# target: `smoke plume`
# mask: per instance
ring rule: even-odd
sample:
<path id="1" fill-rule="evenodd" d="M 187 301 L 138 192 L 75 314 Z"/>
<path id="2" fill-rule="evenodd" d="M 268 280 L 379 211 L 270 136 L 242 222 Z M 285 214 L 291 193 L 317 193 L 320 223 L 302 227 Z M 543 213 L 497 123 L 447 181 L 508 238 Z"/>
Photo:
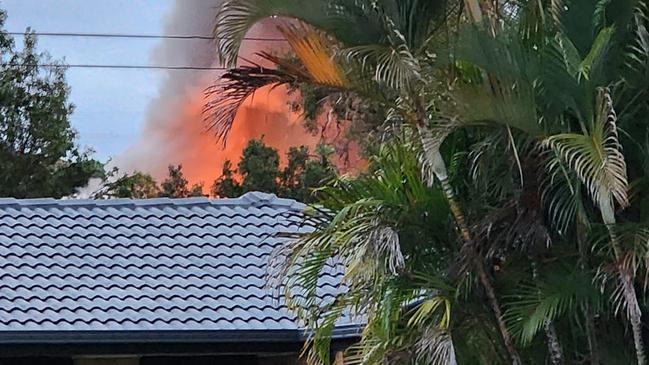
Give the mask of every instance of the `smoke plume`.
<path id="1" fill-rule="evenodd" d="M 250 139 L 263 136 L 266 143 L 278 149 L 282 156 L 288 147 L 301 144 L 314 146 L 318 139 L 304 131 L 298 115 L 289 111 L 286 90 L 279 88 L 272 90 L 261 90 L 245 103 L 236 120 L 225 147 L 216 141 L 215 136 L 207 130 L 202 118 L 202 108 L 205 102 L 204 89 L 218 79 L 219 71 L 188 71 L 168 70 L 158 95 L 151 103 L 139 141 L 122 155 L 115 158 L 114 164 L 126 173 L 136 170 L 147 172 L 159 179 L 165 176 L 168 164 L 181 164 L 188 179 L 193 183 L 205 182 L 207 188 L 221 172 L 223 162 L 228 158 L 236 164 L 243 148 Z M 220 1 L 200 0 L 176 0 L 173 11 L 165 20 L 165 34 L 202 35 L 211 34 L 214 18 Z M 152 56 L 152 65 L 188 65 L 204 67 L 215 67 L 219 65 L 216 55 L 214 42 L 204 40 L 186 40 L 168 39 L 161 43 Z M 263 49 L 282 47 L 283 42 L 244 41 L 241 55 L 247 59 L 255 59 L 254 54 Z M 281 38 L 272 23 L 258 25 L 247 37 Z"/>

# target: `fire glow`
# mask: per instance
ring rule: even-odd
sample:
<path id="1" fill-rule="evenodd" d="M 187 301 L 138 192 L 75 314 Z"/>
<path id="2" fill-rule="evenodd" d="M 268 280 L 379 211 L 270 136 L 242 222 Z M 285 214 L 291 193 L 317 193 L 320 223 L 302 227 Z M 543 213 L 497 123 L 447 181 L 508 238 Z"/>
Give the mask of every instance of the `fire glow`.
<path id="1" fill-rule="evenodd" d="M 229 160 L 236 164 L 249 140 L 262 137 L 266 144 L 278 149 L 285 163 L 285 153 L 290 146 L 305 145 L 312 148 L 318 143 L 318 137 L 308 134 L 304 129 L 299 115 L 289 111 L 286 90 L 282 88 L 271 89 L 267 88 L 259 91 L 245 102 L 239 112 L 227 140 L 220 144 L 212 132 L 207 130 L 203 120 L 202 110 L 205 100 L 201 89 L 189 95 L 183 107 L 178 124 L 164 132 L 166 138 L 174 147 L 177 161 L 183 164 L 183 169 L 188 179 L 194 183 L 203 182 L 207 186 L 219 176 L 224 162 Z"/>
<path id="2" fill-rule="evenodd" d="M 263 137 L 265 143 L 277 149 L 284 164 L 286 160 L 286 152 L 290 146 L 306 145 L 312 150 L 321 138 L 308 133 L 303 127 L 300 114 L 290 111 L 289 102 L 290 98 L 286 89 L 282 87 L 261 89 L 245 101 L 236 118 L 225 145 L 218 142 L 214 134 L 207 129 L 203 114 L 206 88 L 218 80 L 219 72 L 169 71 L 162 82 L 158 97 L 151 102 L 146 120 L 139 141 L 122 155 L 115 158 L 113 163 L 124 172 L 141 171 L 151 174 L 158 180 L 165 178 L 169 164 L 182 164 L 185 175 L 191 183 L 203 183 L 206 193 L 217 176 L 221 174 L 224 161 L 229 160 L 236 166 L 244 148 L 250 139 Z M 165 31 L 170 34 L 209 34 L 212 27 L 214 4 L 200 0 L 176 0 L 174 11 L 166 20 Z M 152 56 L 156 63 L 171 64 L 187 64 L 205 67 L 219 66 L 213 42 L 181 42 L 177 40 L 164 40 Z M 254 41 L 245 41 L 240 52 L 243 59 L 254 59 L 257 52 L 270 49 L 275 52 L 285 52 L 286 45 L 282 42 L 267 43 Z M 272 22 L 256 26 L 249 34 L 250 37 L 270 38 L 283 38 Z M 336 135 L 340 133 L 326 131 L 326 135 Z"/>

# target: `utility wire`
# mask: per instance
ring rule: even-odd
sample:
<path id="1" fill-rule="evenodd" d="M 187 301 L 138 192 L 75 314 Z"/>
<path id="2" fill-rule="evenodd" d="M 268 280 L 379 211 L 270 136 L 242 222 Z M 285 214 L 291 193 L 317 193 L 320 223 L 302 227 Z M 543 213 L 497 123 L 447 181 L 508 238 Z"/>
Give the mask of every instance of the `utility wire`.
<path id="1" fill-rule="evenodd" d="M 38 36 L 65 37 L 114 38 L 147 39 L 169 39 L 190 40 L 194 39 L 199 40 L 214 40 L 214 37 L 205 35 L 162 35 L 140 34 L 94 33 L 58 32 L 6 32 L 6 34 L 18 36 L 24 36 L 31 34 Z M 61 67 L 87 69 L 146 69 L 169 70 L 220 71 L 226 70 L 229 68 L 221 67 L 180 66 L 130 65 L 92 64 L 40 64 L 31 66 L 48 67 Z M 242 39 L 248 41 L 271 42 L 287 42 L 282 38 L 252 37 L 246 37 Z"/>
<path id="2" fill-rule="evenodd" d="M 211 71 L 226 70 L 229 68 L 221 67 L 211 67 L 189 66 L 172 66 L 128 65 L 93 64 L 38 64 L 36 65 L 30 65 L 28 66 L 47 67 L 79 68 L 109 69 L 147 69 L 170 70 L 186 70 L 207 71 Z"/>
<path id="3" fill-rule="evenodd" d="M 101 38 L 124 38 L 147 39 L 169 39 L 190 40 L 194 39 L 201 40 L 212 40 L 216 39 L 215 37 L 206 35 L 162 35 L 140 34 L 99 33 L 87 33 L 65 32 L 34 32 L 30 33 L 26 32 L 6 32 L 6 34 L 17 36 L 25 36 L 31 34 L 38 36 L 55 37 L 78 37 Z M 282 38 L 254 37 L 246 37 L 242 39 L 248 41 L 273 42 L 285 42 L 286 40 Z"/>

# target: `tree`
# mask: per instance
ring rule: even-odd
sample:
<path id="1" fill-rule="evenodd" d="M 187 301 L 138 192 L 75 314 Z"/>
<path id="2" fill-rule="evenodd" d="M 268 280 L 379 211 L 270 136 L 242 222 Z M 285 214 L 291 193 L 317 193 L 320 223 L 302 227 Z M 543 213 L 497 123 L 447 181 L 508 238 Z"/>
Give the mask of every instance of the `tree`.
<path id="1" fill-rule="evenodd" d="M 65 65 L 53 60 L 45 53 L 39 53 L 36 48 L 36 37 L 32 34 L 26 34 L 22 49 L 18 50 L 12 39 L 4 32 L 0 33 L 0 195 L 21 198 L 48 197 L 58 198 L 73 194 L 77 188 L 85 186 L 90 178 L 103 176 L 103 165 L 90 158 L 90 152 L 83 152 L 75 145 L 76 133 L 70 125 L 70 116 L 74 108 L 68 101 L 69 89 L 65 82 Z M 7 14 L 0 9 L 0 29 L 4 24 Z M 52 64 L 52 67 L 38 66 L 41 64 Z"/>
<path id="2" fill-rule="evenodd" d="M 117 168 L 108 173 L 103 185 L 98 191 L 93 194 L 93 199 L 131 198 L 129 199 L 146 199 L 158 197 L 161 192 L 154 178 L 150 175 L 137 171 L 132 174 L 126 174 L 116 178 L 120 174 Z"/>
<path id="3" fill-rule="evenodd" d="M 325 145 L 319 145 L 316 151 L 317 156 L 311 156 L 307 146 L 291 147 L 287 153 L 287 166 L 283 169 L 279 169 L 279 155 L 277 150 L 268 146 L 261 140 L 252 139 L 243 151 L 237 170 L 233 170 L 230 160 L 225 161 L 221 175 L 214 183 L 211 191 L 214 196 L 234 198 L 251 191 L 258 191 L 276 194 L 280 197 L 290 198 L 303 202 L 312 202 L 315 198 L 313 191 L 335 177 L 336 173 L 335 166 L 330 162 L 330 158 L 333 153 L 332 149 Z M 237 180 L 236 174 L 241 176 L 241 183 Z"/>
<path id="4" fill-rule="evenodd" d="M 223 198 L 233 198 L 242 195 L 242 188 L 239 182 L 235 179 L 236 170 L 232 168 L 232 164 L 230 160 L 223 161 L 224 162 L 221 176 L 215 181 L 212 187 L 211 192 L 212 196 Z"/>
<path id="5" fill-rule="evenodd" d="M 467 222 L 450 183 L 447 168 L 439 150 L 444 134 L 435 134 L 430 130 L 431 126 L 428 98 L 432 88 L 439 86 L 434 73 L 425 71 L 424 67 L 432 62 L 432 32 L 448 19 L 454 8 L 444 1 L 407 1 L 399 2 L 391 0 L 367 3 L 350 1 L 316 2 L 307 8 L 298 1 L 289 0 L 268 4 L 255 0 L 234 0 L 224 3 L 215 27 L 215 36 L 219 41 L 219 49 L 222 59 L 231 64 L 235 63 L 242 38 L 253 23 L 266 17 L 287 17 L 301 20 L 309 25 L 298 27 L 288 24 L 280 28 L 302 64 L 302 68 L 271 55 L 263 54 L 266 59 L 277 64 L 278 68 L 271 73 L 261 67 L 240 67 L 223 75 L 223 89 L 215 89 L 215 99 L 207 104 L 206 111 L 213 111 L 213 127 L 220 137 L 226 137 L 233 120 L 234 114 L 245 98 L 263 86 L 301 82 L 340 90 L 353 91 L 359 95 L 384 104 L 397 117 L 417 127 L 418 137 L 424 147 L 423 160 L 424 169 L 429 172 L 428 180 L 431 185 L 436 178 L 442 185 L 464 244 L 470 248 L 472 239 Z M 472 268 L 485 292 L 502 337 L 514 364 L 520 363 L 510 334 L 502 318 L 501 307 L 483 260 L 468 248 Z M 345 58 L 335 59 L 333 50 L 327 47 L 328 42 L 318 30 L 326 32 L 342 46 Z M 350 26 L 341 26 L 341 19 Z M 475 14 L 475 9 L 469 5 L 470 10 Z"/>
<path id="6" fill-rule="evenodd" d="M 411 159 L 391 146 L 371 164 L 373 174 L 352 184 L 343 179 L 330 187 L 320 203 L 329 209 L 319 212 L 316 231 L 292 242 L 284 252 L 293 252 L 279 277 L 308 289 L 326 262 L 341 256 L 351 288 L 325 309 L 317 306 L 313 292 L 294 307 L 316 333 L 311 345 L 313 363 L 328 358 L 328 334 L 340 313 L 363 311 L 368 321 L 360 343 L 350 353 L 352 363 L 455 363 L 507 363 L 580 362 L 603 363 L 645 363 L 641 323 L 646 300 L 636 294 L 646 275 L 647 209 L 647 126 L 649 59 L 647 1 L 597 2 L 588 1 L 538 2 L 466 1 L 467 17 L 451 16 L 458 3 L 441 1 L 316 1 L 306 7 L 298 0 L 233 0 L 224 2 L 215 27 L 221 55 L 233 66 L 241 39 L 250 26 L 264 17 L 300 19 L 280 26 L 296 56 L 289 60 L 263 53 L 278 68 L 238 67 L 227 72 L 207 108 L 214 111 L 212 120 L 220 137 L 225 137 L 240 103 L 261 87 L 280 84 L 316 86 L 325 95 L 350 94 L 370 105 L 380 103 L 390 144 L 397 135 L 421 157 L 419 175 L 406 167 Z M 399 219 L 413 206 L 424 216 L 441 210 L 439 205 L 418 205 L 427 189 L 443 194 L 453 225 L 445 242 L 431 242 L 424 228 Z M 432 248 L 442 260 L 418 261 L 419 253 Z M 622 337 L 635 346 L 600 346 Z M 503 343 L 492 342 L 497 332 Z M 397 156 L 398 163 L 384 163 Z M 405 192 L 396 198 L 391 191 Z"/>
<path id="7" fill-rule="evenodd" d="M 190 187 L 188 181 L 182 172 L 182 165 L 170 165 L 168 169 L 168 176 L 161 184 L 161 190 L 159 194 L 160 197 L 178 198 L 197 197 L 206 196 L 203 192 L 203 186 L 200 184 L 195 184 Z"/>
<path id="8" fill-rule="evenodd" d="M 241 175 L 243 180 L 241 185 L 243 192 L 256 191 L 261 191 L 269 193 L 277 193 L 279 188 L 278 185 L 279 173 L 279 155 L 277 150 L 266 145 L 262 139 L 252 139 L 243 150 L 242 158 L 238 164 L 238 171 Z"/>

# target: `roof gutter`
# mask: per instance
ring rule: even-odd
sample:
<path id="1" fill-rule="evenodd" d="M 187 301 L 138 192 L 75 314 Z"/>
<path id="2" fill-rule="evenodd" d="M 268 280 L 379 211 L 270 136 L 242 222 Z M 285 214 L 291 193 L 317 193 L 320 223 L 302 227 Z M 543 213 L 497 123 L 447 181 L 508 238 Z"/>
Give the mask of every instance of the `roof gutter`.
<path id="1" fill-rule="evenodd" d="M 213 331 L 209 330 L 197 331 L 156 330 L 150 331 L 145 330 L 141 331 L 12 331 L 0 332 L 0 344 L 109 344 L 132 343 L 209 343 L 274 342 L 299 342 L 303 340 L 300 331 L 296 330 L 233 330 Z"/>
<path id="2" fill-rule="evenodd" d="M 309 332 L 298 330 L 188 330 L 166 330 L 114 331 L 0 331 L 0 345 L 15 344 L 110 344 L 137 343 L 268 343 L 301 343 L 309 338 Z M 332 333 L 333 340 L 352 340 L 359 337 L 362 331 L 362 326 L 356 325 L 335 327 Z"/>

